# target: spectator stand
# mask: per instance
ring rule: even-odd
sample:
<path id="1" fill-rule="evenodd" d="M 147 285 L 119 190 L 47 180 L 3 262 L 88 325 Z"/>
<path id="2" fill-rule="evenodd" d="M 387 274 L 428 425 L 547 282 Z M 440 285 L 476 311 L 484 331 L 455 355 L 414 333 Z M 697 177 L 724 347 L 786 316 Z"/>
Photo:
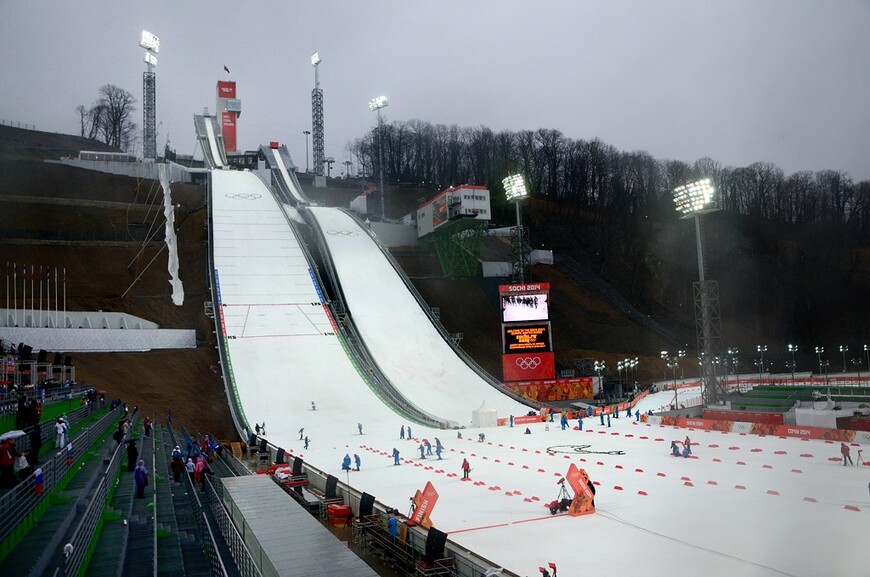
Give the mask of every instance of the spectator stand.
<path id="1" fill-rule="evenodd" d="M 46 535 L 33 535 L 37 543 L 33 543 L 23 555 L 31 564 L 36 557 L 47 568 L 51 556 L 64 544 L 59 542 L 77 516 L 77 508 L 93 483 L 93 477 L 100 464 L 83 458 L 97 445 L 105 441 L 121 413 L 121 408 L 116 409 L 102 416 L 98 421 L 82 427 L 74 437 L 70 454 L 65 451 L 59 451 L 38 466 L 42 472 L 41 488 L 35 471 L 0 498 L 0 563 L 3 563 L 3 574 L 21 574 L 15 572 L 7 573 L 6 569 L 20 544 L 29 537 L 30 532 L 54 502 L 55 520 L 60 528 L 45 544 Z M 74 477 L 77 481 L 71 488 L 73 499 L 61 496 Z M 94 462 L 93 470 L 87 467 L 87 462 Z"/>

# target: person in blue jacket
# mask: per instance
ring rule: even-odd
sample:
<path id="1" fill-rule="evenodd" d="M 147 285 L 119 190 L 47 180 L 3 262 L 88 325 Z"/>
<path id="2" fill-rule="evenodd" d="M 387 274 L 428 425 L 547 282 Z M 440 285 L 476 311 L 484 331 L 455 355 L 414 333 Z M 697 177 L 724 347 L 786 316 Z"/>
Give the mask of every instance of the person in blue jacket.
<path id="1" fill-rule="evenodd" d="M 566 414 L 562 413 L 560 421 L 561 430 L 564 430 L 568 428 L 568 419 Z"/>
<path id="2" fill-rule="evenodd" d="M 342 462 L 342 470 L 348 470 L 348 472 L 351 468 L 351 458 L 348 453 L 347 455 L 346 453 Z"/>
<path id="3" fill-rule="evenodd" d="M 394 466 L 399 465 L 400 465 L 399 458 L 400 458 L 400 454 L 397 448 L 394 447 L 392 453 L 394 461 Z"/>
<path id="4" fill-rule="evenodd" d="M 600 425 L 602 425 L 602 427 L 605 423 L 605 416 L 603 412 L 601 413 L 600 414 Z"/>
<path id="5" fill-rule="evenodd" d="M 355 469 L 356 471 L 360 471 L 361 463 L 361 459 L 359 455 L 355 453 L 354 457 Z"/>
<path id="6" fill-rule="evenodd" d="M 583 429 L 583 418 L 581 417 L 579 418 L 578 419 L 578 426 L 580 431 L 584 430 Z"/>

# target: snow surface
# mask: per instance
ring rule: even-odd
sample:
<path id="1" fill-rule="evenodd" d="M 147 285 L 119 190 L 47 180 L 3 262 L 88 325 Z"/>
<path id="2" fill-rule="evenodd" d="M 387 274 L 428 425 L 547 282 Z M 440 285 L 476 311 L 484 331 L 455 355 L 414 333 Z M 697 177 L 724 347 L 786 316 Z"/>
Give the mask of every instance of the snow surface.
<path id="1" fill-rule="evenodd" d="M 431 480 L 440 497 L 430 517 L 452 542 L 520 575 L 539 575 L 537 568 L 554 561 L 561 576 L 633 573 L 648 576 L 870 576 L 870 560 L 864 548 L 870 527 L 869 468 L 840 466 L 839 443 L 681 429 L 612 418 L 609 428 L 594 417 L 584 419 L 584 430 L 560 430 L 558 422 L 518 426 L 483 429 L 487 441 L 477 442 L 478 429 L 464 429 L 460 440 L 455 432 L 412 426 L 415 440 L 399 440 L 399 427 L 408 424 L 379 401 L 332 331 L 308 272 L 283 213 L 264 185 L 250 173 L 213 171 L 214 256 L 218 271 L 232 367 L 248 422 L 266 422 L 269 440 L 398 510 L 407 510 L 409 497 Z M 385 269 L 367 277 L 342 265 L 339 270 L 354 279 L 344 286 L 358 322 L 363 316 L 379 363 L 417 383 L 407 391 L 429 412 L 457 414 L 465 423 L 481 400 L 504 411 L 505 402 L 492 388 L 468 395 L 468 382 L 439 377 L 436 366 L 421 366 L 414 360 L 401 367 L 403 356 L 427 351 L 408 351 L 403 343 L 416 343 L 429 328 L 381 287 L 395 281 Z M 573 461 L 599 483 L 595 514 L 581 517 L 551 516 L 543 504 L 557 497 L 557 481 Z M 438 437 L 445 446 L 444 461 L 419 457 L 419 439 Z M 672 458 L 669 441 L 688 437 L 694 442 L 695 459 Z M 362 243 L 331 249 L 359 253 L 357 260 L 368 265 L 378 258 Z M 638 405 L 641 411 L 667 405 L 672 391 L 648 396 Z M 346 453 L 362 457 L 361 472 L 343 473 L 340 462 Z M 464 457 L 472 463 L 472 482 L 462 482 L 459 467 Z M 367 311 L 366 304 L 397 306 L 391 314 Z M 394 446 L 402 452 L 402 466 L 393 466 L 391 453 Z M 392 345 L 376 342 L 379 325 Z M 310 448 L 305 451 L 297 430 L 310 437 Z M 682 389 L 679 398 L 690 399 L 698 390 Z M 368 299 L 354 298 L 360 290 Z"/>

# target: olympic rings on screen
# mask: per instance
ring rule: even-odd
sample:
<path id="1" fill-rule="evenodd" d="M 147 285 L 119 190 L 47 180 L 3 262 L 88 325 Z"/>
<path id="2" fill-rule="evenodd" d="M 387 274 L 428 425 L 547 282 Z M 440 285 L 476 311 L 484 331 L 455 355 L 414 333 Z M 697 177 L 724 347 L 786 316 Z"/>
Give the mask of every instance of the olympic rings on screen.
<path id="1" fill-rule="evenodd" d="M 516 365 L 523 370 L 528 370 L 537 368 L 541 363 L 540 357 L 520 357 L 515 360 Z"/>
<path id="2" fill-rule="evenodd" d="M 232 194 L 226 194 L 225 196 L 230 199 L 247 200 L 256 200 L 261 199 L 262 195 L 255 193 L 234 193 Z"/>
<path id="3" fill-rule="evenodd" d="M 328 230 L 327 234 L 335 236 L 339 236 L 354 237 L 359 236 L 359 232 L 352 230 Z"/>

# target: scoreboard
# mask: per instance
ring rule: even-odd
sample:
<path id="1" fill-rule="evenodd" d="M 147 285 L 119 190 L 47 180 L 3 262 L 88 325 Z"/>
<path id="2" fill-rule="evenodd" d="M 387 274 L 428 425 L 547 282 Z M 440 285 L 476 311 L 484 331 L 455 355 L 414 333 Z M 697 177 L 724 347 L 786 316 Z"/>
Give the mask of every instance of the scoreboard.
<path id="1" fill-rule="evenodd" d="M 549 315 L 549 283 L 529 283 L 521 284 L 499 285 L 499 291 L 502 319 L 503 369 L 503 381 L 508 382 L 552 379 L 556 376 Z"/>

